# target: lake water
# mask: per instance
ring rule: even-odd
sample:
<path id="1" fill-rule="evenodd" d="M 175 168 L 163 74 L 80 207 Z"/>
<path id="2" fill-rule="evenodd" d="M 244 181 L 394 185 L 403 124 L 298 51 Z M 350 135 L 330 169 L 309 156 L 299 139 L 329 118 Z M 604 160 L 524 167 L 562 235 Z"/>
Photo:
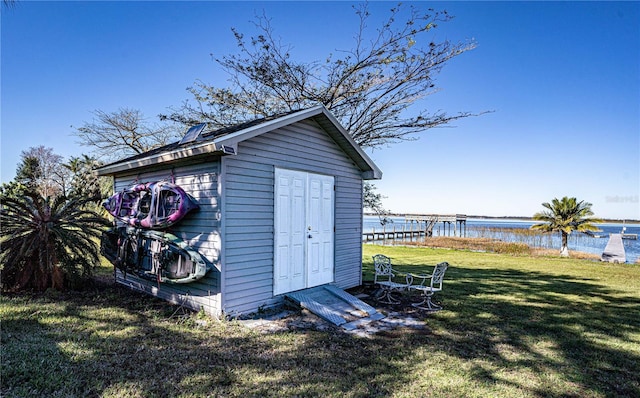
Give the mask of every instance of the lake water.
<path id="1" fill-rule="evenodd" d="M 525 236 L 509 231 L 520 229 L 528 229 L 537 222 L 526 220 L 482 219 L 467 218 L 465 237 L 485 237 L 497 239 L 508 242 L 522 242 L 534 247 L 553 248 L 560 249 L 561 242 L 560 233 L 547 234 L 535 236 Z M 593 237 L 580 233 L 573 233 L 569 235 L 568 244 L 570 250 L 592 253 L 601 255 L 609 239 L 609 234 L 622 232 L 622 228 L 626 228 L 625 233 L 640 235 L 640 224 L 634 223 L 604 223 L 596 225 L 603 231 L 596 234 L 602 237 Z M 623 239 L 627 263 L 634 263 L 640 256 L 640 240 Z M 363 232 L 370 232 L 374 229 L 381 232 L 383 227 L 380 223 L 378 217 L 372 216 L 364 216 Z M 400 231 L 404 226 L 408 231 L 411 227 L 411 223 L 405 223 L 404 217 L 391 217 L 392 223 L 387 224 L 385 228 L 389 231 L 395 228 Z M 454 230 L 453 224 L 445 228 L 442 222 L 438 222 L 433 230 L 433 236 L 453 236 Z M 412 228 L 417 229 L 415 221 Z M 456 236 L 460 235 L 459 227 Z"/>

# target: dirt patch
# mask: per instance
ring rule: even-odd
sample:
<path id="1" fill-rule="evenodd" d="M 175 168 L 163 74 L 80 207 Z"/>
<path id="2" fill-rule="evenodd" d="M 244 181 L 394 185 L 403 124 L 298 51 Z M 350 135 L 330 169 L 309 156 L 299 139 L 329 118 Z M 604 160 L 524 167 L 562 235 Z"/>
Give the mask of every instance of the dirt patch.
<path id="1" fill-rule="evenodd" d="M 286 306 L 248 315 L 234 320 L 260 333 L 278 333 L 296 331 L 323 331 L 354 334 L 364 337 L 370 337 L 375 335 L 391 337 L 395 336 L 399 333 L 430 333 L 425 321 L 431 313 L 414 307 L 410 303 L 421 301 L 416 293 L 395 294 L 394 297 L 398 299 L 400 303 L 394 304 L 381 303 L 376 299 L 382 291 L 371 283 L 366 284 L 347 290 L 351 294 L 373 307 L 380 313 L 386 316 L 382 319 L 361 324 L 355 330 L 347 331 L 326 321 L 305 309 L 294 308 Z M 117 286 L 113 277 L 109 275 L 95 275 L 84 289 L 103 290 L 110 290 Z M 197 313 L 187 310 L 186 317 L 195 319 Z"/>
<path id="2" fill-rule="evenodd" d="M 257 314 L 251 319 L 242 319 L 237 321 L 250 328 L 262 333 L 278 333 L 292 331 L 302 331 L 311 330 L 340 332 L 365 337 L 379 336 L 392 338 L 397 337 L 398 333 L 430 333 L 430 329 L 426 325 L 425 321 L 431 313 L 411 306 L 412 302 L 420 301 L 417 295 L 408 293 L 394 295 L 400 302 L 396 304 L 382 303 L 376 300 L 380 293 L 379 289 L 372 284 L 366 284 L 347 291 L 375 308 L 380 313 L 386 316 L 382 319 L 363 323 L 353 330 L 347 330 L 329 323 L 305 309 L 274 309 L 271 313 Z"/>

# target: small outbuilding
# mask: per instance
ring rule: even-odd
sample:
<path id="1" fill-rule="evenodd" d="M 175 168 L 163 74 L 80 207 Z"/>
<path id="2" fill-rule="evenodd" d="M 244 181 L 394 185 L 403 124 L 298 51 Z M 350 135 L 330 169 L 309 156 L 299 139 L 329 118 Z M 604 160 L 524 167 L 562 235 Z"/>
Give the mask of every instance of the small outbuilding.
<path id="1" fill-rule="evenodd" d="M 187 284 L 159 283 L 117 271 L 116 281 L 131 288 L 217 316 L 224 314 L 235 316 L 279 305 L 284 301 L 284 294 L 329 283 L 344 289 L 360 285 L 362 281 L 362 226 L 363 180 L 380 179 L 382 173 L 331 113 L 323 105 L 274 117 L 261 119 L 185 138 L 178 142 L 106 165 L 97 170 L 100 176 L 113 176 L 115 192 L 139 182 L 170 180 L 196 199 L 200 208 L 169 228 L 169 232 L 179 237 L 205 257 L 211 269 L 204 278 Z"/>

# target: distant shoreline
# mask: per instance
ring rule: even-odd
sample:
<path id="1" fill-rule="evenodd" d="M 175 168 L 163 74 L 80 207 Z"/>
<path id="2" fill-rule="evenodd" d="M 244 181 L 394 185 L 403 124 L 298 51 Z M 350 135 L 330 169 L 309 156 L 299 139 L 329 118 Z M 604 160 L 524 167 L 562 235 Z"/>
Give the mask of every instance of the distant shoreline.
<path id="1" fill-rule="evenodd" d="M 487 219 L 510 220 L 535 221 L 532 217 L 528 216 L 498 216 L 476 215 L 470 215 L 466 214 L 467 219 Z M 640 224 L 640 220 L 632 219 L 608 219 L 604 218 L 602 223 L 623 223 Z M 430 214 L 428 213 L 390 213 L 386 216 L 393 217 L 403 217 L 407 215 L 411 215 Z M 365 212 L 364 215 L 367 216 L 378 216 L 375 213 Z M 450 214 L 453 216 L 454 214 Z"/>

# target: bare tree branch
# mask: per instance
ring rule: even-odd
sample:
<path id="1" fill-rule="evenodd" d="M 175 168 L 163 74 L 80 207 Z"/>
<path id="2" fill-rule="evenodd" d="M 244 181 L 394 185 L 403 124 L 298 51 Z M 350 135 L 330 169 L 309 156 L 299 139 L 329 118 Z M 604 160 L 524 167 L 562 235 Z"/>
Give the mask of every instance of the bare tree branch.
<path id="1" fill-rule="evenodd" d="M 73 134 L 78 137 L 80 145 L 91 147 L 98 158 L 109 160 L 145 152 L 149 150 L 166 144 L 179 137 L 179 132 L 174 125 L 149 124 L 139 110 L 125 108 L 121 108 L 117 111 L 110 113 L 99 110 L 95 110 L 93 120 L 76 129 Z"/>
<path id="2" fill-rule="evenodd" d="M 476 47 L 474 42 L 454 43 L 448 40 L 436 42 L 431 32 L 440 24 L 452 20 L 446 11 L 427 10 L 426 14 L 411 6 L 405 14 L 400 5 L 391 9 L 389 17 L 378 29 L 372 32 L 367 23 L 370 15 L 366 4 L 354 8 L 359 20 L 353 49 L 329 54 L 324 61 L 298 62 L 292 58 L 290 45 L 283 45 L 274 34 L 271 22 L 265 15 L 256 17 L 255 26 L 259 34 L 248 39 L 236 29 L 232 30 L 238 46 L 238 53 L 223 56 L 215 60 L 229 75 L 229 87 L 217 87 L 198 81 L 189 90 L 193 96 L 193 102 L 188 101 L 162 118 L 189 125 L 204 122 L 215 128 L 321 104 L 326 105 L 362 147 L 373 147 L 414 138 L 416 134 L 476 114 L 464 111 L 451 116 L 443 111 L 415 110 L 409 115 L 406 110 L 420 100 L 438 91 L 434 79 L 448 61 Z"/>

